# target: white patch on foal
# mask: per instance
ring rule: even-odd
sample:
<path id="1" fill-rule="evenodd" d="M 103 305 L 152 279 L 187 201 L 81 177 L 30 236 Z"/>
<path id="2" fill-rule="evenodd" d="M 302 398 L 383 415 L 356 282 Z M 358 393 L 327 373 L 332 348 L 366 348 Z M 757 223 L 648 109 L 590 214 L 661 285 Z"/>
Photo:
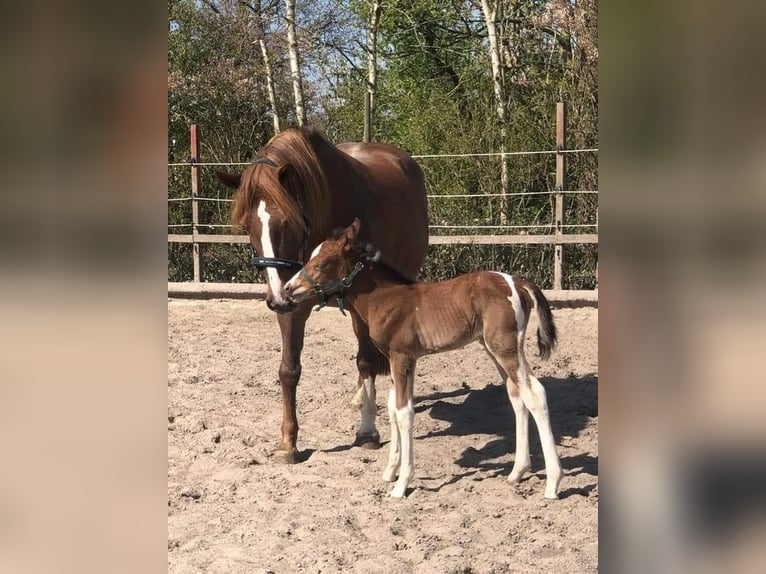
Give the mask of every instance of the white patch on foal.
<path id="1" fill-rule="evenodd" d="M 395 409 L 395 421 L 398 427 L 400 447 L 400 463 L 398 480 L 389 495 L 393 498 L 403 498 L 406 493 L 406 489 L 414 474 L 414 458 L 413 435 L 414 411 L 412 399 L 402 409 Z M 390 456 L 389 463 L 392 461 Z"/>
<path id="2" fill-rule="evenodd" d="M 261 222 L 261 241 L 264 257 L 271 258 L 275 257 L 273 246 L 271 242 L 269 220 L 270 222 L 270 215 L 266 209 L 265 202 L 261 200 L 258 205 L 257 214 Z M 276 269 L 272 267 L 266 267 L 267 277 L 267 282 L 272 292 L 274 299 L 277 304 L 284 304 L 283 289 L 281 280 Z"/>
<path id="3" fill-rule="evenodd" d="M 291 287 L 291 288 L 295 286 L 295 283 L 300 282 L 301 278 L 301 270 L 297 271 L 285 285 L 285 288 Z M 307 284 L 303 286 L 294 290 L 292 294 L 294 296 L 302 294 L 310 288 Z M 310 259 L 314 258 L 320 251 L 325 242 L 322 242 L 313 250 L 309 258 Z M 361 391 L 361 388 L 357 393 L 358 396 Z M 316 310 L 320 307 L 316 306 L 314 310 Z M 351 404 L 354 404 L 353 399 Z"/>
<path id="4" fill-rule="evenodd" d="M 312 252 L 309 259 L 311 259 L 317 256 L 321 250 L 321 249 L 324 245 L 325 242 L 323 242 L 319 244 Z"/>
<path id="5" fill-rule="evenodd" d="M 360 407 L 361 415 L 361 423 L 357 435 L 368 435 L 376 432 L 375 420 L 377 409 L 375 393 L 375 387 L 372 378 L 366 378 L 360 388 L 361 394 L 361 403 Z"/>
<path id="6" fill-rule="evenodd" d="M 400 465 L 401 443 L 399 429 L 396 418 L 396 410 L 395 389 L 392 387 L 389 392 L 387 404 L 391 433 L 390 440 L 388 461 L 383 473 L 382 477 L 384 481 L 391 482 L 395 480 L 399 471 Z"/>
<path id="7" fill-rule="evenodd" d="M 527 318 L 524 313 L 517 288 L 512 277 L 503 273 L 497 273 L 505 279 L 511 290 L 511 296 L 507 297 L 514 309 L 517 326 L 519 365 L 517 372 L 517 381 L 523 406 L 512 398 L 512 402 L 517 419 L 517 451 L 513 469 L 508 479 L 511 482 L 518 482 L 526 471 L 530 468 L 528 437 L 528 425 L 526 413 L 519 412 L 524 408 L 531 412 L 537 426 L 546 467 L 546 485 L 544 497 L 550 499 L 558 499 L 557 493 L 562 474 L 560 463 L 551 426 L 545 389 L 536 377 L 531 374 L 523 349 Z M 534 301 L 534 294 L 529 293 Z"/>

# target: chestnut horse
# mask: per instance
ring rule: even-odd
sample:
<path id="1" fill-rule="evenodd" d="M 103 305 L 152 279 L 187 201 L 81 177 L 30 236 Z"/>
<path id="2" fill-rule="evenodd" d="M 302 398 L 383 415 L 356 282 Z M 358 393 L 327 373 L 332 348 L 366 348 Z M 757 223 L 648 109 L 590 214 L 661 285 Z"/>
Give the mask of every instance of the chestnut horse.
<path id="1" fill-rule="evenodd" d="M 516 420 L 516 454 L 509 480 L 517 483 L 530 468 L 528 429 L 528 412 L 532 413 L 539 432 L 545 463 L 547 479 L 544 497 L 556 499 L 562 472 L 549 417 L 545 389 L 533 375 L 524 354 L 524 339 L 530 311 L 536 307 L 539 323 L 537 337 L 540 356 L 547 359 L 556 341 L 556 330 L 548 302 L 538 287 L 525 279 L 495 272 L 479 272 L 436 283 L 414 283 L 387 264 L 380 261 L 381 251 L 359 241 L 360 222 L 357 218 L 338 238 L 325 241 L 315 249 L 310 261 L 284 285 L 288 297 L 295 302 L 311 301 L 319 293 L 346 299 L 348 307 L 356 312 L 367 325 L 373 342 L 390 359 L 393 384 L 388 399 L 388 411 L 391 429 L 388 464 L 382 478 L 387 481 L 398 479 L 390 495 L 396 498 L 402 498 L 414 473 L 413 437 L 413 389 L 417 359 L 426 355 L 459 348 L 475 340 L 481 341 L 505 382 Z"/>
<path id="2" fill-rule="evenodd" d="M 256 160 L 239 175 L 218 172 L 218 177 L 225 185 L 238 189 L 231 211 L 231 222 L 248 230 L 254 255 L 252 265 L 265 268 L 268 288 L 266 305 L 276 312 L 282 338 L 282 354 L 279 372 L 283 403 L 281 440 L 275 453 L 276 461 L 296 463 L 298 426 L 296 411 L 296 387 L 300 378 L 305 324 L 311 310 L 311 304 L 295 305 L 284 293 L 284 284 L 307 258 L 308 254 L 337 227 L 349 225 L 357 215 L 365 224 L 363 238 L 384 248 L 391 264 L 405 277 L 415 278 L 424 260 L 428 242 L 428 218 L 424 178 L 418 165 L 407 153 L 390 145 L 378 143 L 346 143 L 334 146 L 318 130 L 303 127 L 288 129 L 273 137 L 260 151 Z M 388 362 L 372 343 L 366 325 L 355 312 L 350 311 L 354 330 L 358 340 L 357 366 L 359 373 L 357 397 L 361 398 L 362 419 L 355 443 L 369 447 L 380 447 L 379 438 L 375 425 L 375 376 L 389 372 Z"/>

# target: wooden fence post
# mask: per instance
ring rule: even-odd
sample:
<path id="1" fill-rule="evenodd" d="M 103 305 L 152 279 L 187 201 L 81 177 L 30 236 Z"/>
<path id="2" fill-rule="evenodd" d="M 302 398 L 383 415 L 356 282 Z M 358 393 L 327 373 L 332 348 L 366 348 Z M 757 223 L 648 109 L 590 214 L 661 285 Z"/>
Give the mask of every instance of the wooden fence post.
<path id="1" fill-rule="evenodd" d="M 555 233 L 558 237 L 564 233 L 564 225 L 566 206 L 565 196 L 562 192 L 566 189 L 566 156 L 563 152 L 566 148 L 566 107 L 564 102 L 558 102 L 556 109 L 556 156 Z M 556 243 L 554 249 L 554 275 L 553 288 L 557 290 L 562 289 L 562 282 L 564 261 L 562 244 Z"/>
<path id="2" fill-rule="evenodd" d="M 199 145 L 199 132 L 197 124 L 192 124 L 190 128 L 191 153 L 192 203 L 192 239 L 193 261 L 193 281 L 197 283 L 201 282 L 200 251 L 200 243 L 197 242 L 199 218 L 199 202 L 198 202 L 200 183 L 200 176 L 198 163 L 200 162 Z"/>

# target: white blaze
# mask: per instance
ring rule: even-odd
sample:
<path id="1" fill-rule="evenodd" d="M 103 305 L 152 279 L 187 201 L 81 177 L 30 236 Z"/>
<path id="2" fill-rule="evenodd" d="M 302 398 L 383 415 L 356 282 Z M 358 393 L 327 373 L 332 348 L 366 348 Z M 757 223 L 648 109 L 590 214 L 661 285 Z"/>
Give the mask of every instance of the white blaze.
<path id="1" fill-rule="evenodd" d="M 312 259 L 318 255 L 320 251 L 324 244 L 324 242 L 322 242 L 313 250 L 310 256 L 310 259 Z"/>
<path id="2" fill-rule="evenodd" d="M 261 222 L 261 241 L 264 257 L 271 258 L 275 257 L 273 246 L 271 241 L 269 224 L 270 216 L 268 212 L 264 201 L 260 201 L 257 211 L 257 214 Z M 286 303 L 283 294 L 283 289 L 281 280 L 276 269 L 272 267 L 266 267 L 267 281 L 274 297 L 274 301 L 279 304 Z"/>

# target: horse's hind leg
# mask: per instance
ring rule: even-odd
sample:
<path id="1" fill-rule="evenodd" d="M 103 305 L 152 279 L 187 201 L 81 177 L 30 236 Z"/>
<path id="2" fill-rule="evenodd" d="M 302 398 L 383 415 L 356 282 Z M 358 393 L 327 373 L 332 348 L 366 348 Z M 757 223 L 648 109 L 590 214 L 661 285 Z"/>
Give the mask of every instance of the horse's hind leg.
<path id="1" fill-rule="evenodd" d="M 499 373 L 502 381 L 506 382 L 508 375 L 505 369 L 496 358 L 492 352 L 487 346 L 485 341 L 482 337 L 479 341 L 484 348 L 487 354 L 492 361 Z"/>
<path id="2" fill-rule="evenodd" d="M 532 375 L 522 353 L 521 359 L 526 377 L 526 381 L 520 381 L 521 396 L 525 404 L 532 414 L 537 426 L 545 461 L 546 473 L 546 486 L 544 494 L 545 498 L 552 499 L 558 499 L 558 489 L 563 473 L 557 451 L 549 414 L 545 389 L 537 378 Z"/>
<path id="3" fill-rule="evenodd" d="M 508 480 L 513 483 L 518 483 L 531 467 L 529 444 L 529 412 L 521 396 L 518 381 L 518 359 L 514 359 L 515 351 L 507 354 L 496 356 L 490 348 L 485 346 L 489 354 L 506 383 L 507 392 L 514 412 L 516 443 L 514 464 Z"/>
<path id="4" fill-rule="evenodd" d="M 357 356 L 357 365 L 359 372 L 358 389 L 351 402 L 360 409 L 361 419 L 354 444 L 366 448 L 380 448 L 380 437 L 375 424 L 377 411 L 375 381 L 376 376 L 380 371 L 381 355 L 370 339 L 367 325 L 361 319 L 357 314 L 352 312 L 352 321 L 359 345 Z"/>
<path id="5" fill-rule="evenodd" d="M 508 482 L 518 483 L 521 479 L 531 468 L 531 464 L 529 444 L 529 412 L 521 396 L 518 381 L 517 371 L 509 370 L 509 374 L 506 380 L 507 392 L 513 408 L 516 421 L 516 447 L 514 463 L 512 470 L 508 478 Z"/>
<path id="6" fill-rule="evenodd" d="M 521 396 L 518 382 L 519 376 L 518 338 L 509 338 L 507 326 L 499 315 L 500 320 L 492 321 L 485 325 L 485 336 L 481 342 L 506 384 L 507 392 L 514 412 L 516 441 L 514 464 L 508 480 L 513 483 L 518 483 L 531 467 L 529 444 L 529 412 Z"/>

